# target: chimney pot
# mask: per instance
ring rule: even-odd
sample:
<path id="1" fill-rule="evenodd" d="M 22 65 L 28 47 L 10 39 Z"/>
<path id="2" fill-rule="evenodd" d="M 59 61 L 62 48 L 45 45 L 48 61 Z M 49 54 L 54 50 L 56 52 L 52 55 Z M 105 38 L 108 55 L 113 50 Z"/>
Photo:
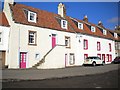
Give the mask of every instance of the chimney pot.
<path id="1" fill-rule="evenodd" d="M 103 25 L 102 21 L 99 21 L 98 24 L 98 26 L 103 27 Z"/>
<path id="2" fill-rule="evenodd" d="M 87 15 L 85 15 L 83 21 L 88 22 L 88 18 Z"/>

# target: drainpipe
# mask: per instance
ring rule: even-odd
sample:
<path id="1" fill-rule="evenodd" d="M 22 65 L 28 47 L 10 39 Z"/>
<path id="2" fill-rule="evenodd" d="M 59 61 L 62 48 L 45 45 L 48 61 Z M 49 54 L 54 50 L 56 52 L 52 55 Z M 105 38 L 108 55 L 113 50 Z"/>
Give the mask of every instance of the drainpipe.
<path id="1" fill-rule="evenodd" d="M 8 41 L 7 50 L 7 58 L 8 62 L 7 63 L 9 69 L 10 60 L 9 58 L 10 54 L 9 56 L 10 44 L 10 37 L 11 33 L 10 35 L 11 31 L 11 26 L 9 29 Z"/>
<path id="2" fill-rule="evenodd" d="M 18 41 L 18 68 L 20 68 L 20 26 L 18 26 L 19 28 Z"/>

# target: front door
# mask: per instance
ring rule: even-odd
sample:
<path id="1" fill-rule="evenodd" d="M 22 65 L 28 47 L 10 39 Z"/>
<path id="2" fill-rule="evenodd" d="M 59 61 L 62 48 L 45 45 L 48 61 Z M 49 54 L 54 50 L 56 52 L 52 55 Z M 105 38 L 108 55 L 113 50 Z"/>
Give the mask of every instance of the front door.
<path id="1" fill-rule="evenodd" d="M 6 53 L 5 51 L 1 51 L 0 54 L 0 65 L 1 63 L 0 68 L 2 65 L 2 68 L 5 68 L 5 63 L 6 57 L 5 59 Z"/>
<path id="2" fill-rule="evenodd" d="M 27 53 L 25 52 L 21 52 L 20 55 L 20 68 L 26 68 L 26 61 Z"/>
<path id="3" fill-rule="evenodd" d="M 52 34 L 52 47 L 53 49 L 56 45 L 56 34 Z"/>
<path id="4" fill-rule="evenodd" d="M 102 60 L 106 61 L 105 60 L 105 54 L 102 54 Z"/>

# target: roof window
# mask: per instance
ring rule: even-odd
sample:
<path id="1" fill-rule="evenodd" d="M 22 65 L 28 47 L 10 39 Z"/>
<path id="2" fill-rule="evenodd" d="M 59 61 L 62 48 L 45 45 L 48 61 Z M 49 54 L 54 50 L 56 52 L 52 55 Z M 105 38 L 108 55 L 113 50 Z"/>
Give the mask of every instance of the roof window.
<path id="1" fill-rule="evenodd" d="M 114 33 L 114 37 L 117 38 L 118 38 L 118 37 L 117 33 Z"/>
<path id="2" fill-rule="evenodd" d="M 91 26 L 91 31 L 93 32 L 97 31 L 96 30 L 94 26 Z"/>
<path id="3" fill-rule="evenodd" d="M 83 23 L 78 22 L 78 28 L 83 30 Z"/>
<path id="4" fill-rule="evenodd" d="M 61 20 L 61 26 L 63 29 L 67 29 L 67 21 L 65 20 Z"/>
<path id="5" fill-rule="evenodd" d="M 104 28 L 103 31 L 103 35 L 107 35 L 107 32 Z"/>
<path id="6" fill-rule="evenodd" d="M 36 13 L 29 11 L 28 12 L 28 21 L 31 22 L 35 22 L 36 24 Z"/>

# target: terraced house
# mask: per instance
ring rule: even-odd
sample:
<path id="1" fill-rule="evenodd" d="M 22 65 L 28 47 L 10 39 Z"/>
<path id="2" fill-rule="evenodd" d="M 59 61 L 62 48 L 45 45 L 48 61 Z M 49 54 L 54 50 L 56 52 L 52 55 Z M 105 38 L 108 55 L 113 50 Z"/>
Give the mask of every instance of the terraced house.
<path id="1" fill-rule="evenodd" d="M 66 9 L 64 4 L 60 3 L 58 6 L 58 14 L 56 14 L 24 5 L 16 3 L 14 3 L 14 0 L 10 0 L 10 2 L 7 2 L 7 0 L 5 0 L 4 7 L 3 11 L 9 23 L 10 27 L 9 47 L 8 54 L 8 62 L 10 63 L 7 63 L 8 68 L 31 68 L 35 67 L 39 69 L 40 69 L 63 68 L 73 66 L 79 66 L 83 65 L 84 59 L 89 56 L 98 56 L 104 59 L 105 63 L 108 64 L 115 58 L 115 40 L 119 40 L 120 37 L 114 32 L 111 33 L 109 30 L 104 27 L 101 21 L 99 21 L 98 25 L 93 24 L 89 22 L 87 16 L 84 17 L 83 20 L 79 20 L 68 16 L 66 16 Z"/>
<path id="2" fill-rule="evenodd" d="M 8 50 L 9 45 L 8 47 L 9 40 L 9 36 L 10 26 L 8 22 L 4 13 L 2 12 L 1 11 L 0 16 L 3 18 L 0 18 L 1 22 L 0 20 L 0 65 L 3 69 L 5 65 L 8 65 L 8 52 L 9 48 Z"/>

